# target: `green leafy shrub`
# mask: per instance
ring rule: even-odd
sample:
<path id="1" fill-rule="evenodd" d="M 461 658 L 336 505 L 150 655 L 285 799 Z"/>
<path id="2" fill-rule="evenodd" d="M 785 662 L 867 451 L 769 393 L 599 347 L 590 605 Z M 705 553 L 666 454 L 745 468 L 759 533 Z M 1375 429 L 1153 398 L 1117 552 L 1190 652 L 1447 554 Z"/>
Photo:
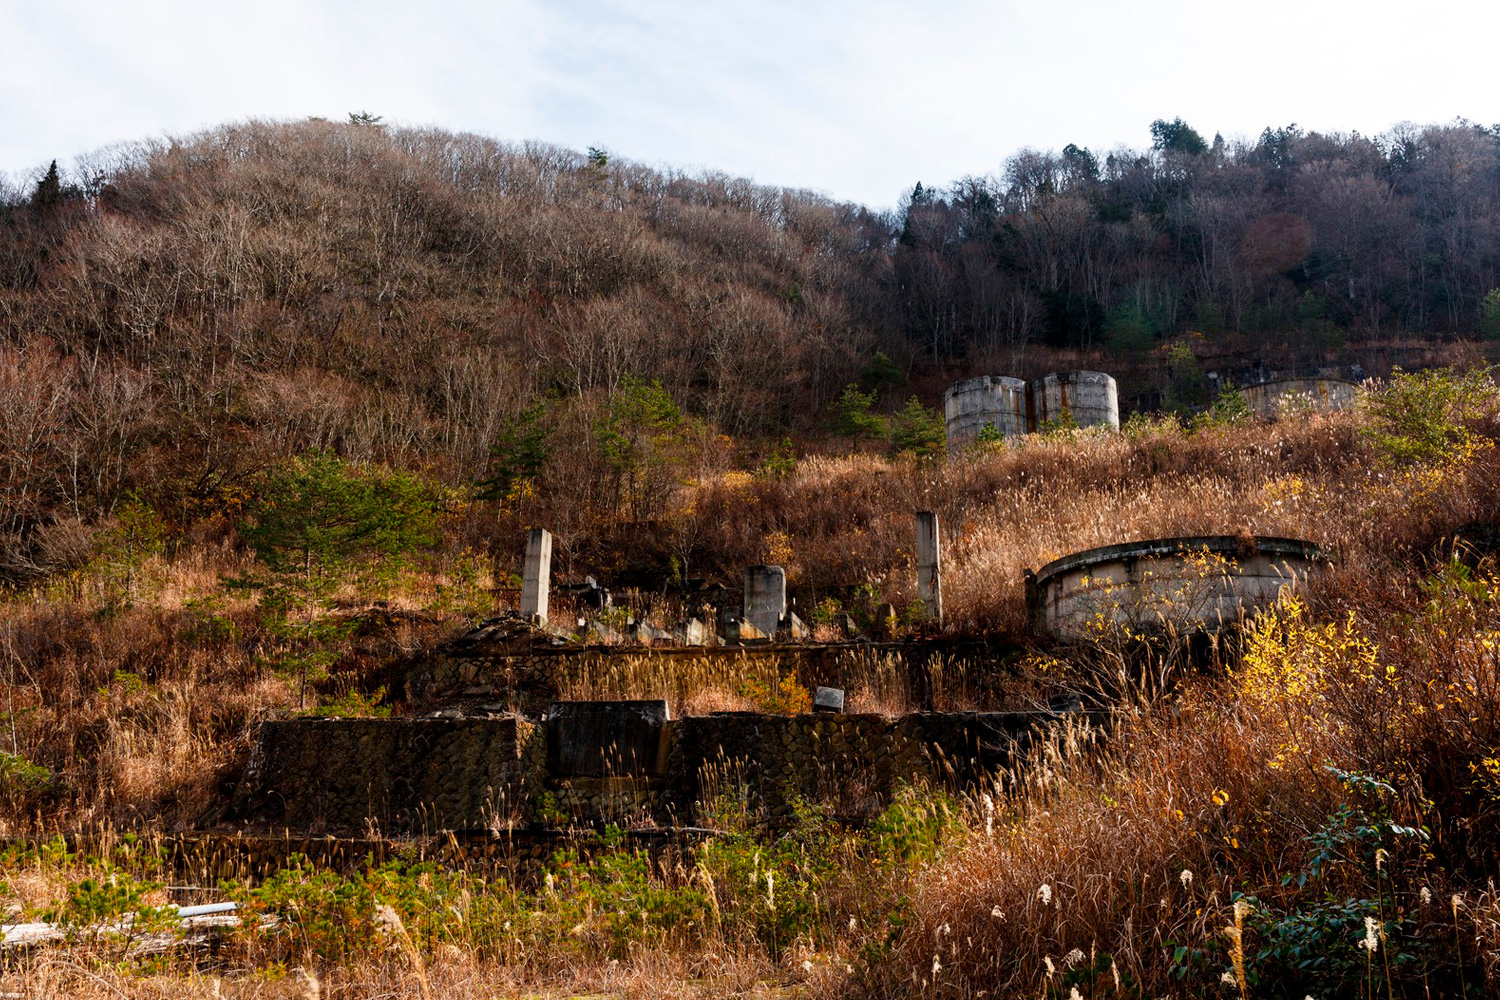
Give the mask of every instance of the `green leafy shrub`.
<path id="1" fill-rule="evenodd" d="M 124 948 L 141 935 L 179 929 L 175 906 L 152 906 L 145 901 L 148 895 L 163 888 L 160 882 L 138 880 L 131 872 L 109 866 L 101 876 L 85 878 L 68 885 L 64 899 L 43 910 L 42 919 L 61 926 L 70 940 L 85 940 L 97 944 L 106 939 L 118 939 Z"/>
<path id="2" fill-rule="evenodd" d="M 1231 426 L 1249 421 L 1254 416 L 1243 393 L 1231 383 L 1226 383 L 1207 411 L 1205 411 L 1210 423 L 1215 426 Z"/>
<path id="3" fill-rule="evenodd" d="M 160 579 L 152 579 L 146 571 L 148 560 L 166 551 L 167 529 L 154 509 L 138 497 L 131 494 L 115 512 L 112 524 L 93 538 L 93 556 L 87 568 L 101 583 L 107 601 L 114 605 L 129 606 L 142 595 L 143 590 L 160 584 Z"/>
<path id="4" fill-rule="evenodd" d="M 992 451 L 1004 446 L 1007 437 L 992 423 L 986 423 L 979 430 L 971 446 L 974 450 L 985 451 Z"/>
<path id="5" fill-rule="evenodd" d="M 1065 407 L 1055 416 L 1049 417 L 1039 422 L 1037 428 L 1037 434 L 1045 436 L 1066 436 L 1079 429 L 1079 425 L 1071 409 Z"/>
<path id="6" fill-rule="evenodd" d="M 1366 432 L 1380 461 L 1390 468 L 1421 464 L 1434 465 L 1465 460 L 1486 443 L 1472 428 L 1471 423 L 1494 413 L 1500 398 L 1490 369 L 1481 367 L 1462 372 L 1447 368 L 1411 373 L 1396 369 L 1389 380 L 1366 394 L 1365 405 L 1371 418 Z"/>
<path id="7" fill-rule="evenodd" d="M 1327 767 L 1358 802 L 1341 804 L 1320 828 L 1304 838 L 1309 850 L 1303 870 L 1283 876 L 1283 884 L 1302 890 L 1314 885 L 1322 891 L 1320 897 L 1280 909 L 1268 907 L 1251 897 L 1243 897 L 1249 908 L 1246 923 L 1256 944 L 1246 955 L 1249 983 L 1259 993 L 1292 998 L 1308 995 L 1355 995 L 1368 988 L 1379 996 L 1388 984 L 1411 980 L 1415 966 L 1430 959 L 1431 943 L 1419 939 L 1416 924 L 1400 905 L 1395 891 L 1398 875 L 1418 873 L 1425 858 L 1426 830 L 1394 821 L 1390 809 L 1398 794 L 1391 785 L 1370 775 Z M 1375 890 L 1372 894 L 1346 895 L 1347 889 L 1360 886 Z"/>
<path id="8" fill-rule="evenodd" d="M 828 887 L 839 878 L 848 849 L 836 826 L 823 808 L 798 799 L 790 827 L 765 839 L 747 832 L 735 833 L 704 845 L 699 862 L 720 889 L 720 904 L 725 921 L 748 929 L 773 955 L 779 955 L 797 940 L 817 941 L 827 933 L 836 915 L 828 912 Z"/>
<path id="9" fill-rule="evenodd" d="M 934 859 L 943 843 L 963 829 L 962 814 L 957 802 L 947 793 L 922 786 L 903 784 L 893 794 L 890 802 L 870 824 L 866 832 L 874 856 L 888 869 L 902 866 L 927 863 Z"/>
<path id="10" fill-rule="evenodd" d="M 1500 287 L 1488 291 L 1481 303 L 1480 312 L 1480 331 L 1487 339 L 1500 339 Z"/>
<path id="11" fill-rule="evenodd" d="M 885 437 L 888 432 L 888 425 L 884 418 L 871 412 L 875 399 L 875 392 L 863 392 L 853 383 L 849 383 L 838 399 L 831 406 L 831 432 L 854 441 Z"/>
<path id="12" fill-rule="evenodd" d="M 608 828 L 598 854 L 583 861 L 575 851 L 562 852 L 553 858 L 551 887 L 562 925 L 587 931 L 615 958 L 625 958 L 634 944 L 646 942 L 659 944 L 669 937 L 698 937 L 715 922 L 709 894 L 694 884 L 667 884 L 652 874 L 651 860 L 644 852 L 625 849 L 620 831 Z"/>
<path id="13" fill-rule="evenodd" d="M 784 438 L 780 444 L 776 445 L 770 450 L 762 461 L 760 471 L 771 478 L 784 479 L 794 474 L 797 468 L 797 455 L 790 438 Z"/>

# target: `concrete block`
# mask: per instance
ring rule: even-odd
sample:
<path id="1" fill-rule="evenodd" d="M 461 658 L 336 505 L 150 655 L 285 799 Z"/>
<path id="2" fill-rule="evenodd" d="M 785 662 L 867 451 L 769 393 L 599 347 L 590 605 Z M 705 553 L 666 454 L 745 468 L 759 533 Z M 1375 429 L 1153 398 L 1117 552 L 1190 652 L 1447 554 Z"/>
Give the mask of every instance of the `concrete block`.
<path id="1" fill-rule="evenodd" d="M 554 701 L 546 715 L 547 767 L 553 776 L 622 777 L 661 774 L 667 763 L 669 709 L 665 700 L 629 701 Z"/>
<path id="2" fill-rule="evenodd" d="M 706 625 L 700 620 L 696 618 L 691 618 L 679 624 L 674 631 L 674 639 L 682 645 L 695 646 L 702 646 L 707 644 L 710 633 Z"/>
<path id="3" fill-rule="evenodd" d="M 943 614 L 941 592 L 941 562 L 939 518 L 934 512 L 920 511 L 915 514 L 917 539 L 918 596 L 926 606 L 928 618 L 941 624 Z"/>
<path id="4" fill-rule="evenodd" d="M 725 642 L 738 643 L 769 640 L 770 636 L 748 621 L 742 619 L 732 622 L 721 634 Z"/>
<path id="5" fill-rule="evenodd" d="M 813 702 L 813 711 L 821 713 L 842 713 L 844 706 L 844 691 L 841 689 L 819 686 L 815 691 Z"/>
<path id="6" fill-rule="evenodd" d="M 748 567 L 745 572 L 742 617 L 767 636 L 774 635 L 787 609 L 785 571 L 781 566 L 760 565 Z"/>
<path id="7" fill-rule="evenodd" d="M 528 535 L 523 577 L 520 611 L 523 616 L 531 617 L 543 625 L 547 622 L 550 588 L 550 569 L 552 550 L 552 536 L 546 529 L 532 528 Z"/>
<path id="8" fill-rule="evenodd" d="M 602 622 L 590 620 L 580 626 L 580 633 L 586 636 L 589 641 L 612 645 L 623 643 L 625 639 L 621 632 Z"/>
<path id="9" fill-rule="evenodd" d="M 677 641 L 672 633 L 655 627 L 645 622 L 635 622 L 633 628 L 633 636 L 636 641 L 648 645 L 656 642 L 671 643 Z"/>

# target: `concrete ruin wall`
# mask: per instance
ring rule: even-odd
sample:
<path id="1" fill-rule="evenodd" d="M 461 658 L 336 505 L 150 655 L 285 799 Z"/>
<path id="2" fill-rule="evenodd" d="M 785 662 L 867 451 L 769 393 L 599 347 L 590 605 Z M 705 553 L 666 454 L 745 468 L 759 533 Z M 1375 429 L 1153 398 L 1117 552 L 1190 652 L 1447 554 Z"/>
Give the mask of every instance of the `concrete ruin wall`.
<path id="1" fill-rule="evenodd" d="M 1240 391 L 1250 408 L 1256 415 L 1270 419 L 1282 416 L 1284 409 L 1289 409 L 1293 415 L 1303 411 L 1327 413 L 1349 408 L 1358 400 L 1358 383 L 1332 378 L 1288 378 L 1245 386 Z"/>
<path id="2" fill-rule="evenodd" d="M 1028 581 L 1028 595 L 1040 629 L 1064 640 L 1095 640 L 1113 628 L 1154 629 L 1169 623 L 1179 628 L 1216 630 L 1271 605 L 1285 587 L 1296 587 L 1327 564 L 1327 556 L 1314 544 L 1300 540 L 1260 536 L 1189 536 L 1119 544 L 1074 553 L 1045 565 Z"/>
<path id="3" fill-rule="evenodd" d="M 1009 766 L 1039 728 L 1057 721 L 1053 713 L 918 713 L 894 719 L 876 715 L 831 715 L 774 716 L 748 713 L 725 713 L 678 721 L 668 801 L 678 815 L 703 823 L 704 813 L 736 799 L 774 824 L 790 819 L 799 800 L 824 804 L 838 817 L 858 822 L 877 814 L 901 783 L 927 782 L 960 787 Z"/>
<path id="4" fill-rule="evenodd" d="M 242 788 L 239 809 L 260 822 L 302 830 L 390 830 L 483 829 L 510 815 L 526 797 L 525 780 L 537 767 L 523 755 L 537 753 L 536 727 L 514 718 L 489 719 L 306 719 L 263 722 Z"/>
<path id="5" fill-rule="evenodd" d="M 981 376 L 953 384 L 943 393 L 947 443 L 954 447 L 972 442 L 989 426 L 1002 436 L 1009 437 L 1035 432 L 1068 417 L 1079 427 L 1099 426 L 1116 429 L 1120 426 L 1117 383 L 1109 374 L 1090 371 L 1075 371 L 1048 375 L 1027 381 L 1001 376 Z"/>
<path id="6" fill-rule="evenodd" d="M 945 663 L 960 660 L 995 664 L 1011 651 L 980 643 L 885 643 L 855 642 L 827 644 L 768 644 L 728 647 L 521 647 L 482 643 L 446 648 L 425 659 L 405 676 L 404 700 L 413 706 L 426 707 L 463 703 L 487 703 L 530 716 L 539 716 L 551 702 L 580 687 L 603 693 L 598 678 L 634 673 L 635 666 L 649 662 L 665 687 L 694 661 L 707 662 L 715 674 L 731 676 L 745 667 L 774 666 L 781 676 L 791 676 L 808 689 L 821 685 L 853 691 L 874 683 L 904 687 L 914 706 L 924 703 L 921 676 L 928 670 L 940 671 Z M 662 690 L 649 693 L 672 701 L 676 692 Z"/>
<path id="7" fill-rule="evenodd" d="M 1027 384 L 1024 380 L 1002 376 L 982 376 L 955 383 L 944 392 L 944 408 L 948 442 L 954 444 L 975 440 L 986 426 L 993 426 L 998 433 L 1007 437 L 1022 435 L 1033 429 L 1028 423 Z"/>
<path id="8" fill-rule="evenodd" d="M 628 825 L 693 826 L 709 821 L 714 810 L 733 804 L 756 820 L 775 824 L 789 820 L 799 800 L 826 804 L 838 816 L 857 822 L 874 816 L 901 783 L 924 780 L 960 786 L 1009 765 L 1040 729 L 1059 718 L 1051 713 L 921 713 L 894 719 L 871 715 L 725 713 L 665 722 L 663 734 L 665 766 L 641 766 L 636 774 L 558 774 L 554 734 L 512 718 L 389 720 L 290 720 L 265 723 L 237 802 L 241 819 L 278 828 L 332 832 L 536 829 L 614 822 Z"/>

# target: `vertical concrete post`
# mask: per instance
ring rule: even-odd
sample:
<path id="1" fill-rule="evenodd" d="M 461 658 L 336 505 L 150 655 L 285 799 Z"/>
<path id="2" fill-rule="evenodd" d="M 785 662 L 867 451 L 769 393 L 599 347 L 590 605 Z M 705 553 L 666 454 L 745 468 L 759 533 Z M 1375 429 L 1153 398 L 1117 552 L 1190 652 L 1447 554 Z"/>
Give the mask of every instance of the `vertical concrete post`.
<path id="1" fill-rule="evenodd" d="M 781 566 L 758 565 L 747 568 L 745 572 L 742 618 L 770 637 L 775 638 L 778 625 L 786 610 L 785 572 Z"/>
<path id="2" fill-rule="evenodd" d="M 540 623 L 545 624 L 547 620 L 550 585 L 550 566 L 552 550 L 552 536 L 546 529 L 534 528 L 528 532 L 520 610 L 523 616 L 535 616 Z"/>
<path id="3" fill-rule="evenodd" d="M 938 517 L 934 512 L 920 511 L 915 514 L 917 533 L 917 551 L 918 595 L 926 606 L 930 618 L 939 624 L 942 620 L 940 534 Z"/>

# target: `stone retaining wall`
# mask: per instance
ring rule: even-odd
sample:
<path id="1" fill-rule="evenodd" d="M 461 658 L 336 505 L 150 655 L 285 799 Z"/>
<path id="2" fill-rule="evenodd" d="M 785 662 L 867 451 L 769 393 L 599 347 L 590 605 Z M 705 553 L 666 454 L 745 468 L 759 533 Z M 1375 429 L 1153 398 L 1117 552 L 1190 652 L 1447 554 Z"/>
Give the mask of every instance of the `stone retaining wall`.
<path id="1" fill-rule="evenodd" d="M 628 827 L 709 825 L 725 811 L 739 812 L 752 821 L 779 824 L 790 819 L 799 802 L 820 803 L 843 819 L 859 823 L 878 813 L 901 783 L 923 781 L 961 787 L 1008 766 L 1057 715 L 1044 713 L 921 713 L 893 719 L 872 715 L 726 713 L 670 721 L 665 725 L 666 766 L 630 774 L 568 774 L 549 771 L 546 729 L 511 718 L 388 720 L 291 720 L 265 723 L 237 802 L 239 818 L 272 827 L 314 831 L 534 830 L 611 822 Z"/>
<path id="2" fill-rule="evenodd" d="M 1037 729 L 1058 720 L 1053 713 L 920 713 L 894 719 L 873 715 L 817 715 L 781 716 L 729 713 L 679 721 L 674 742 L 670 804 L 677 814 L 702 823 L 705 811 L 725 807 L 737 799 L 772 824 L 790 819 L 798 801 L 822 803 L 843 819 L 858 822 L 875 816 L 901 784 L 921 781 L 961 788 L 1006 767 L 1029 745 Z"/>
<path id="3" fill-rule="evenodd" d="M 509 823 L 529 797 L 525 779 L 540 769 L 537 727 L 512 717 L 492 719 L 305 719 L 264 722 L 242 788 L 238 810 L 268 824 L 306 830 L 394 830 L 485 829 Z"/>

